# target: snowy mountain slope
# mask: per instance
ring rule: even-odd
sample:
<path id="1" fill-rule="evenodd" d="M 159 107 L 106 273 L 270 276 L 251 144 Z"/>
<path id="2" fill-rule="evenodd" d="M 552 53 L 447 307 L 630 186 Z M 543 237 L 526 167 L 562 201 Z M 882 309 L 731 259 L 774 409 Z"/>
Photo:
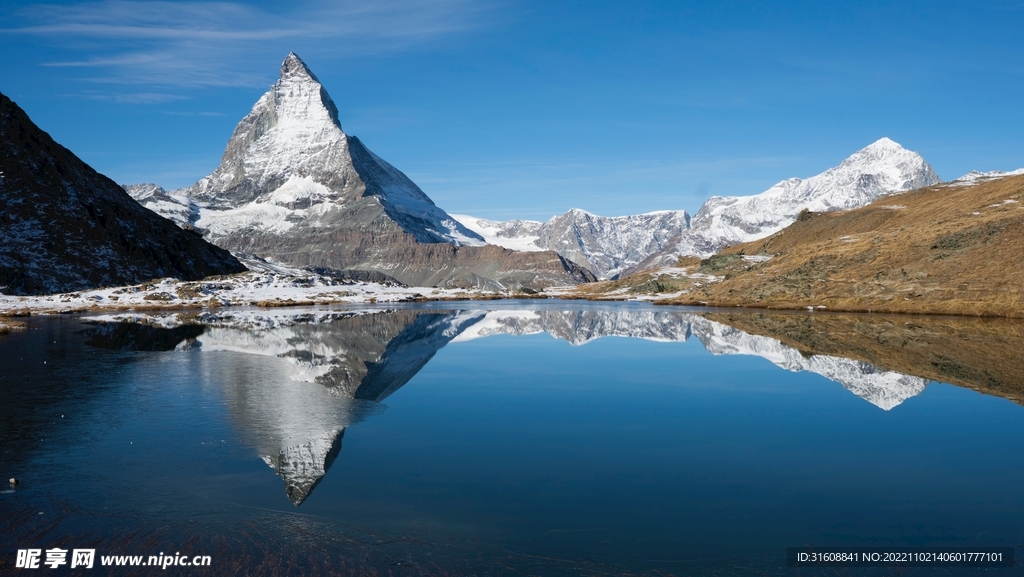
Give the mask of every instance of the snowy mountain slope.
<path id="1" fill-rule="evenodd" d="M 0 93 L 0 291 L 12 294 L 48 294 L 136 283 L 163 276 L 194 280 L 211 275 L 240 272 L 246 269 L 227 252 L 141 207 L 110 179 L 98 173 L 36 126 L 14 102 Z"/>
<path id="2" fill-rule="evenodd" d="M 235 128 L 218 169 L 186 190 L 169 193 L 140 185 L 127 186 L 142 204 L 185 226 L 190 224 L 207 239 L 238 254 L 253 255 L 275 263 L 355 278 L 371 278 L 370 272 L 410 285 L 467 288 L 514 289 L 525 286 L 535 289 L 591 281 L 594 275 L 552 252 L 523 254 L 492 246 L 435 205 L 409 178 L 342 130 L 335 105 L 316 77 L 293 52 L 283 61 L 280 78 Z"/>
<path id="3" fill-rule="evenodd" d="M 801 211 L 826 212 L 859 208 L 881 197 L 936 184 L 941 181 L 928 163 L 917 153 L 906 149 L 888 138 L 881 138 L 842 161 L 838 166 L 806 179 L 792 178 L 778 183 L 766 191 L 753 196 L 711 197 L 691 220 L 691 227 L 664 250 L 654 253 L 626 273 L 673 265 L 679 256 L 711 256 L 727 246 L 767 237 L 792 224 Z"/>
<path id="4" fill-rule="evenodd" d="M 372 200 L 419 242 L 443 242 L 459 245 L 482 245 L 483 240 L 460 225 L 438 207 L 406 176 L 366 148 L 359 140 L 344 133 L 339 122 L 337 108 L 317 78 L 295 54 L 291 52 L 282 64 L 280 78 L 236 127 L 219 167 L 187 190 L 185 194 L 204 207 L 199 225 L 216 231 L 213 236 L 226 236 L 247 228 L 258 230 L 265 224 L 273 233 L 286 231 L 299 221 L 311 219 L 325 225 L 332 211 L 351 203 Z M 248 216 L 261 213 L 277 217 L 262 221 Z M 239 211 L 250 213 L 245 216 L 236 215 Z"/>
<path id="5" fill-rule="evenodd" d="M 184 189 L 169 192 L 157 185 L 150 183 L 145 184 L 121 185 L 129 195 L 141 205 L 182 226 L 195 224 L 200 218 L 200 207 L 184 193 Z"/>
<path id="6" fill-rule="evenodd" d="M 589 268 L 604 278 L 615 278 L 625 269 L 637 263 L 648 255 L 661 249 L 671 240 L 689 227 L 690 217 L 685 211 L 663 211 L 620 217 L 602 217 L 577 209 L 573 209 L 548 221 L 541 228 L 537 243 Z"/>
<path id="7" fill-rule="evenodd" d="M 693 218 L 691 234 L 710 240 L 716 248 L 701 255 L 707 255 L 727 245 L 750 241 L 770 235 L 791 224 L 802 210 L 814 212 L 828 212 L 865 206 L 879 197 L 937 184 L 941 180 L 918 153 L 907 150 L 889 138 L 883 138 L 852 154 L 838 166 L 806 179 L 793 178 L 781 182 L 764 192 L 753 196 L 733 197 L 713 197 L 707 201 Z"/>
<path id="8" fill-rule="evenodd" d="M 538 251 L 545 250 L 537 244 L 540 234 L 540 230 L 544 223 L 526 220 L 495 221 L 461 214 L 452 214 L 451 216 L 468 228 L 482 237 L 489 244 L 501 246 L 512 250 L 529 251 Z"/>
<path id="9" fill-rule="evenodd" d="M 978 171 L 972 171 L 954 180 L 944 184 L 944 186 L 958 186 L 973 185 L 1007 177 L 1020 175 L 1024 174 L 1024 168 L 1011 171 L 990 171 L 986 172 Z"/>

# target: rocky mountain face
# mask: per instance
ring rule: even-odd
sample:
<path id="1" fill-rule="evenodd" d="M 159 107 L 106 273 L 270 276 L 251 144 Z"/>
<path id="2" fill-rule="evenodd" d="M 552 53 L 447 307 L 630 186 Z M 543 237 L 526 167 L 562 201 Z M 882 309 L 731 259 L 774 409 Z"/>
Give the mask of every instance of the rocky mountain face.
<path id="1" fill-rule="evenodd" d="M 45 294 L 81 290 L 103 286 L 132 284 L 164 277 L 195 280 L 211 275 L 241 272 L 247 269 L 226 251 L 204 241 L 200 236 L 181 229 L 170 221 L 144 209 L 112 181 L 94 170 L 36 126 L 14 102 L 0 93 L 0 290 L 9 294 Z"/>
<path id="2" fill-rule="evenodd" d="M 457 214 L 457 219 L 492 243 L 524 250 L 532 247 L 552 250 L 591 269 L 601 278 L 616 278 L 652 268 L 674 264 L 679 256 L 711 256 L 727 246 L 766 237 L 793 223 L 802 210 L 825 212 L 861 207 L 880 197 L 936 184 L 940 179 L 922 157 L 887 138 L 883 138 L 848 157 L 838 166 L 806 179 L 790 178 L 757 195 L 710 198 L 692 218 L 683 211 L 667 211 L 623 217 L 601 217 L 576 209 L 542 223 L 533 221 L 491 221 Z"/>
<path id="3" fill-rule="evenodd" d="M 145 206 L 197 229 L 210 241 L 233 252 L 251 254 L 290 266 L 338 271 L 374 271 L 409 285 L 506 288 L 564 285 L 592 280 L 594 275 L 554 253 L 519 254 L 491 245 L 439 208 L 408 177 L 369 150 L 358 138 L 346 134 L 341 127 L 336 106 L 316 77 L 294 53 L 285 58 L 279 79 L 236 127 L 218 169 L 188 189 L 168 193 L 141 185 L 128 187 Z"/>

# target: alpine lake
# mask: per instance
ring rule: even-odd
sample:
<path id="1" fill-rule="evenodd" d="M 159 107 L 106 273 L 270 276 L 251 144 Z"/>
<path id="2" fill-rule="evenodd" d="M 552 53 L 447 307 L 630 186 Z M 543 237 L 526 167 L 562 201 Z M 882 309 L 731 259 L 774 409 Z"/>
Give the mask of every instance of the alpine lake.
<path id="1" fill-rule="evenodd" d="M 1024 322 L 1018 320 L 701 309 L 631 303 L 522 300 L 278 309 L 215 309 L 206 311 L 29 317 L 26 328 L 0 337 L 0 474 L 0 574 L 24 574 L 13 566 L 18 549 L 96 549 L 96 568 L 62 570 L 80 575 L 941 575 L 1020 574 L 1024 548 Z M 1014 547 L 1019 562 L 1014 567 L 787 567 L 787 547 Z M 210 555 L 211 567 L 99 567 L 100 555 Z"/>

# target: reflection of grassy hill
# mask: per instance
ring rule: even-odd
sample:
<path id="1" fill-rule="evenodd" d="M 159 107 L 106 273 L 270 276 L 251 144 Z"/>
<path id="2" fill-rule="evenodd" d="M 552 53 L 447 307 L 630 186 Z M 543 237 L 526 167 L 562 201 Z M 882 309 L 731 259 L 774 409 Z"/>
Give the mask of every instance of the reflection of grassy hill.
<path id="1" fill-rule="evenodd" d="M 958 317 L 911 317 L 841 314 L 718 312 L 701 314 L 708 319 L 726 324 L 748 333 L 774 338 L 807 354 L 824 354 L 864 361 L 886 369 L 969 388 L 1024 404 L 1024 359 L 1020 355 L 1024 342 L 1024 322 L 1006 319 L 978 319 Z"/>
<path id="2" fill-rule="evenodd" d="M 1024 175 L 989 181 L 973 186 L 934 186 L 878 200 L 866 207 L 837 213 L 803 213 L 796 223 L 769 238 L 724 249 L 720 255 L 775 255 L 769 260 L 727 275 L 722 282 L 707 285 L 672 301 L 677 303 L 778 308 L 825 306 L 831 310 L 1024 316 Z"/>

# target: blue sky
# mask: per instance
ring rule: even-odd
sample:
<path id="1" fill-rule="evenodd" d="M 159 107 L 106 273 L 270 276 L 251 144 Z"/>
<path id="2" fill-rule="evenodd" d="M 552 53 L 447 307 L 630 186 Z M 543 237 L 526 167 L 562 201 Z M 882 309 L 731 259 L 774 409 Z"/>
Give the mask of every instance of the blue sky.
<path id="1" fill-rule="evenodd" d="M 42 128 L 97 169 L 120 182 L 155 182 L 169 188 L 188 185 L 214 169 L 234 126 L 276 78 L 281 59 L 293 49 L 309 64 L 338 104 L 343 128 L 409 175 L 446 211 L 496 218 L 546 218 L 574 206 L 610 216 L 673 208 L 696 210 L 709 195 L 757 194 L 783 178 L 814 175 L 884 135 L 923 155 L 945 180 L 972 170 L 1014 169 L 1024 166 L 1024 2 L 869 2 L 497 2 L 390 0 L 375 2 L 153 2 L 117 1 L 44 3 L 8 0 L 0 8 L 0 91 L 17 101 Z"/>

